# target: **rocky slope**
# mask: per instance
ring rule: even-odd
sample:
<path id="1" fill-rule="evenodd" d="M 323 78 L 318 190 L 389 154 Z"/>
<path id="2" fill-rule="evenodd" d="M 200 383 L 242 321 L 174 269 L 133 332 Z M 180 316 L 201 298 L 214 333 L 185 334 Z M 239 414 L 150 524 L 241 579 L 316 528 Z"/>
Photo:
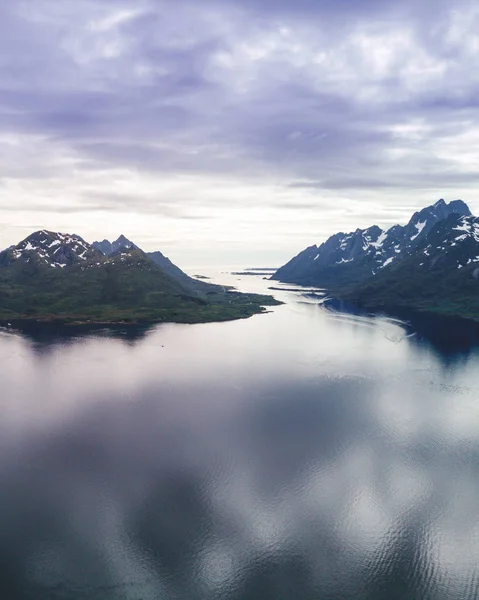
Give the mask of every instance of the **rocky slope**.
<path id="1" fill-rule="evenodd" d="M 174 279 L 186 286 L 200 292 L 202 291 L 206 293 L 212 291 L 214 286 L 203 282 L 189 276 L 170 260 L 159 251 L 144 253 L 167 274 Z M 91 245 L 100 251 L 103 255 L 108 256 L 122 249 L 130 249 L 132 248 L 139 249 L 139 247 L 121 234 L 118 239 L 112 242 L 106 239 L 101 242 L 95 242 Z"/>
<path id="2" fill-rule="evenodd" d="M 130 249 L 131 248 L 139 248 L 129 240 L 122 234 L 115 241 L 111 242 L 106 239 L 100 242 L 96 241 L 91 244 L 96 249 L 100 251 L 103 255 L 107 256 L 116 252 L 122 248 Z"/>
<path id="3" fill-rule="evenodd" d="M 326 287 L 360 282 L 376 275 L 389 265 L 396 264 L 413 254 L 421 246 L 428 235 L 437 224 L 451 215 L 469 216 L 471 214 L 467 205 L 459 199 L 447 204 L 442 198 L 433 205 L 415 213 L 406 226 L 397 225 L 387 230 L 374 226 L 349 233 L 339 233 L 332 236 L 319 246 L 313 245 L 302 252 L 277 271 L 271 278 L 283 282 Z"/>
<path id="4" fill-rule="evenodd" d="M 356 285 L 337 290 L 341 297 L 369 310 L 382 310 L 409 309 L 462 317 L 479 321 L 479 218 L 472 216 L 461 216 L 453 214 L 436 225 L 412 254 L 364 282 Z"/>

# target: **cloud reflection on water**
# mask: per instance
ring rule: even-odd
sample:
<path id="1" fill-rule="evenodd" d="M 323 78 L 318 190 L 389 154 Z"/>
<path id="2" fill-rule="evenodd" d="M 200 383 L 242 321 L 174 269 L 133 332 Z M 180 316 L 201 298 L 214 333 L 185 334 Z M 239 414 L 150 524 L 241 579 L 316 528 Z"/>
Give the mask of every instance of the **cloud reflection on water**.
<path id="1" fill-rule="evenodd" d="M 428 345 L 409 339 L 392 344 L 377 321 L 366 327 L 333 317 L 313 305 L 293 304 L 246 321 L 195 326 L 165 325 L 131 343 L 103 336 L 45 346 L 25 337 L 0 337 L 1 372 L 0 475 L 2 502 L 0 509 L 0 590 L 3 598 L 194 599 L 272 600 L 295 598 L 446 600 L 476 598 L 479 590 L 474 556 L 478 556 L 479 432 L 477 360 L 473 354 L 450 369 Z"/>

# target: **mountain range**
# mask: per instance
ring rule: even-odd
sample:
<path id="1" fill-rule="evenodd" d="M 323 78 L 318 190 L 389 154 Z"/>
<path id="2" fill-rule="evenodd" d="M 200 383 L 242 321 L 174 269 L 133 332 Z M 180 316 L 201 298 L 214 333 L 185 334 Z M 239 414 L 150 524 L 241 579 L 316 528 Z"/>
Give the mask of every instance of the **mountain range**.
<path id="1" fill-rule="evenodd" d="M 291 283 L 324 287 L 336 296 L 371 310 L 382 310 L 392 312 L 403 309 L 432 312 L 479 320 L 479 219 L 473 216 L 467 205 L 461 199 L 447 203 L 442 199 L 433 205 L 416 212 L 406 225 L 396 225 L 387 230 L 374 226 L 349 233 L 339 233 L 332 236 L 321 245 L 309 247 L 275 272 L 271 279 Z"/>
<path id="2" fill-rule="evenodd" d="M 191 278 L 159 252 L 147 254 L 123 236 L 111 244 L 108 240 L 91 245 L 78 235 L 41 230 L 32 234 L 18 244 L 0 252 L 0 322 L 47 321 L 82 323 L 156 322 L 166 321 L 185 322 L 219 321 L 246 317 L 264 311 L 264 306 L 278 304 L 271 296 L 241 293 Z"/>

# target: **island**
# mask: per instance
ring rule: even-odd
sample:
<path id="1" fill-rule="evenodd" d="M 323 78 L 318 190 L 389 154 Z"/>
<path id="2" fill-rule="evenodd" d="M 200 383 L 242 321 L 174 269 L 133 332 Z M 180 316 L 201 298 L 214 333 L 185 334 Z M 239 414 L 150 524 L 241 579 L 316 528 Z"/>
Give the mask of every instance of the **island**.
<path id="1" fill-rule="evenodd" d="M 168 322 L 187 323 L 199 323 L 247 318 L 265 312 L 267 307 L 282 304 L 270 295 L 240 293 L 233 289 L 192 279 L 164 257 L 150 256 L 135 245 L 126 243 L 103 252 L 75 234 L 65 234 L 43 230 L 34 233 L 18 244 L 0 253 L 0 324 L 17 326 L 23 322 L 37 322 L 73 324 L 139 324 Z M 162 261 L 168 261 L 168 268 L 162 268 Z"/>

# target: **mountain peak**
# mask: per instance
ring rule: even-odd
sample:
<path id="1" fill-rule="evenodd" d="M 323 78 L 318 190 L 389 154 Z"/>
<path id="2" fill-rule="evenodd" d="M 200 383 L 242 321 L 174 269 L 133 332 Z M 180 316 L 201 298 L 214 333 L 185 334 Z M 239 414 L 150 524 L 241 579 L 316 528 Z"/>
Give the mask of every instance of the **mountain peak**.
<path id="1" fill-rule="evenodd" d="M 105 239 L 101 242 L 95 241 L 92 245 L 95 249 L 99 250 L 103 255 L 108 256 L 116 252 L 122 248 L 130 249 L 131 248 L 138 249 L 138 246 L 137 246 L 122 234 L 114 242 L 110 242 L 109 240 Z"/>
<path id="2" fill-rule="evenodd" d="M 421 214 L 432 213 L 436 215 L 442 219 L 452 214 L 457 214 L 470 216 L 471 212 L 466 203 L 459 199 L 451 201 L 447 204 L 444 199 L 440 199 L 433 205 L 425 208 L 414 214 Z"/>
<path id="3" fill-rule="evenodd" d="M 33 261 L 44 266 L 55 268 L 61 268 L 69 266 L 98 257 L 97 251 L 81 237 L 75 234 L 68 234 L 44 230 L 40 230 L 33 233 L 16 245 L 5 251 L 9 256 L 9 260 L 14 261 L 22 261 L 27 263 Z"/>
<path id="4" fill-rule="evenodd" d="M 464 216 L 471 216 L 472 214 L 468 206 L 465 202 L 460 199 L 450 201 L 449 205 L 451 212 L 460 214 Z"/>
<path id="5" fill-rule="evenodd" d="M 133 245 L 132 242 L 125 237 L 124 234 L 121 234 L 114 243 L 120 243 L 126 245 Z"/>
<path id="6" fill-rule="evenodd" d="M 456 200 L 446 203 L 442 198 L 434 204 L 414 213 L 406 228 L 406 237 L 412 241 L 416 240 L 419 244 L 419 234 L 422 238 L 429 233 L 436 224 L 454 214 L 462 216 L 470 216 L 471 212 L 467 204 L 460 200 Z"/>

